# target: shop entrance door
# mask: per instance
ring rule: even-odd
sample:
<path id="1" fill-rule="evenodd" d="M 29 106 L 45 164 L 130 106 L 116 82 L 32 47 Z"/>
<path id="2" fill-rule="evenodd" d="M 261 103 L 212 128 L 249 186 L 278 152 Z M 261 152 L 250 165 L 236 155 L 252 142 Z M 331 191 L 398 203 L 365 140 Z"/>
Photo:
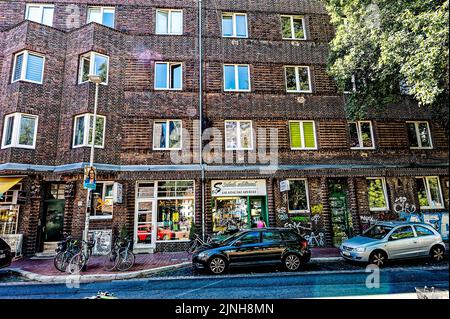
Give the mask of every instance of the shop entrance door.
<path id="1" fill-rule="evenodd" d="M 44 212 L 43 219 L 44 217 L 42 232 L 43 239 L 41 249 L 44 251 L 54 251 L 55 243 L 62 240 L 63 236 L 64 214 L 65 200 L 57 199 L 53 199 L 51 200 L 46 200 L 44 203 Z"/>
<path id="2" fill-rule="evenodd" d="M 147 199 L 137 199 L 136 205 L 136 209 L 134 239 L 136 248 L 145 248 L 154 249 L 156 240 L 156 225 L 155 200 Z"/>
<path id="3" fill-rule="evenodd" d="M 259 220 L 263 221 L 265 226 L 268 226 L 268 222 L 266 204 L 266 197 L 249 197 L 248 202 L 248 213 L 249 211 L 248 218 L 249 218 L 248 223 L 249 227 L 254 228 L 256 228 Z"/>
<path id="4" fill-rule="evenodd" d="M 353 236 L 353 230 L 352 219 L 348 209 L 347 198 L 347 184 L 345 179 L 329 179 L 329 203 L 331 211 L 331 215 L 333 234 L 333 246 L 339 247 L 342 242 L 349 238 Z"/>

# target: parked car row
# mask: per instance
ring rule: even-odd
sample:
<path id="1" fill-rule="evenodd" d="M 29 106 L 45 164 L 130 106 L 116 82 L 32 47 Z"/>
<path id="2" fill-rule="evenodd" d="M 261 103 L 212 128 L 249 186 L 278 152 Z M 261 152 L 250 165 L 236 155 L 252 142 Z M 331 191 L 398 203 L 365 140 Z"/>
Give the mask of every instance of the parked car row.
<path id="1" fill-rule="evenodd" d="M 293 230 L 284 228 L 261 228 L 240 231 L 221 241 L 217 241 L 201 246 L 194 251 L 192 258 L 193 267 L 202 270 L 206 270 L 213 274 L 222 274 L 229 268 L 245 266 L 270 265 L 281 265 L 288 271 L 298 271 L 302 265 L 308 263 L 311 258 L 311 252 L 307 240 Z M 431 226 L 423 223 L 403 222 L 385 222 L 375 224 L 359 236 L 354 237 L 343 242 L 339 249 L 341 256 L 346 260 L 357 262 L 374 264 L 380 267 L 385 266 L 389 260 L 412 258 L 429 257 L 438 262 L 443 260 L 445 256 L 445 245 L 440 234 Z"/>

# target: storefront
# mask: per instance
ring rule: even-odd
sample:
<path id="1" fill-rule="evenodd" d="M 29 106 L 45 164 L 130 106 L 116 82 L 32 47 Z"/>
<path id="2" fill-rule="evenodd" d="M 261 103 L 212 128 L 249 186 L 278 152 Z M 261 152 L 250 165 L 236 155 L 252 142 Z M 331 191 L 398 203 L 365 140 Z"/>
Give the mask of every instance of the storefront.
<path id="1" fill-rule="evenodd" d="M 151 250 L 155 249 L 157 243 L 164 243 L 188 242 L 191 230 L 194 224 L 195 214 L 194 192 L 195 186 L 194 181 L 145 181 L 136 183 L 136 198 L 135 217 L 134 234 L 135 248 L 145 250 Z"/>
<path id="2" fill-rule="evenodd" d="M 243 229 L 257 227 L 263 225 L 268 226 L 267 195 L 266 184 L 266 180 L 211 180 L 212 212 L 213 234 L 218 235 L 227 235 Z"/>

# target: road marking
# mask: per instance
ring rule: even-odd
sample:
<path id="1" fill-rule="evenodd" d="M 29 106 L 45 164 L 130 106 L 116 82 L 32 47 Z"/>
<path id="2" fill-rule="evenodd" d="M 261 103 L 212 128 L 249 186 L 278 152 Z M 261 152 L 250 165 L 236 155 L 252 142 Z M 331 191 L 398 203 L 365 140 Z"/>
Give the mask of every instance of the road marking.
<path id="1" fill-rule="evenodd" d="M 225 279 L 217 281 L 211 283 L 195 289 L 192 289 L 186 292 L 184 292 L 176 296 L 176 297 L 180 297 L 193 292 L 204 289 L 205 288 L 209 287 L 224 281 Z"/>

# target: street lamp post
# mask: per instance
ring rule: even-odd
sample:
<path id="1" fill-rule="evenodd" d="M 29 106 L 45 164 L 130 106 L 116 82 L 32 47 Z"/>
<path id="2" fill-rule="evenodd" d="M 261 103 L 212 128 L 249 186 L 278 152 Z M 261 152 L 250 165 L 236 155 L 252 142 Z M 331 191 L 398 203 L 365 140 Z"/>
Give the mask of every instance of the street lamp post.
<path id="1" fill-rule="evenodd" d="M 102 81 L 101 77 L 97 75 L 89 75 L 89 81 L 95 83 L 95 91 L 94 108 L 93 121 L 92 138 L 92 142 L 90 152 L 90 160 L 89 167 L 93 167 L 94 161 L 95 142 L 96 134 L 96 125 L 97 117 L 98 99 L 99 85 Z M 90 217 L 90 210 L 92 199 L 92 191 L 89 187 L 87 190 L 86 204 L 85 219 L 85 225 L 83 235 L 83 240 L 87 242 L 88 238 L 89 225 Z M 87 246 L 86 244 L 84 250 L 85 254 L 87 253 Z M 89 135 L 88 138 L 89 140 Z"/>

